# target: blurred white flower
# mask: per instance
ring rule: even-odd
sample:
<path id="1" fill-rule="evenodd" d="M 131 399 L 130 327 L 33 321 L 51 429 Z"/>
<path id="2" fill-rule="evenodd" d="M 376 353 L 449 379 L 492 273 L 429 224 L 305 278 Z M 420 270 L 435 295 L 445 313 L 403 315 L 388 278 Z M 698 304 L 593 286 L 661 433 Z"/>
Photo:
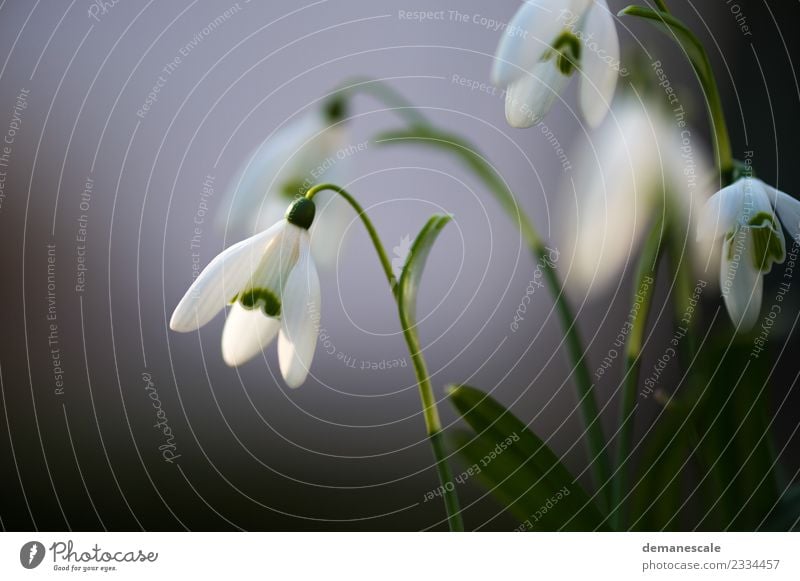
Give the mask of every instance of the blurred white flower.
<path id="1" fill-rule="evenodd" d="M 278 349 L 279 365 L 283 378 L 290 387 L 299 387 L 305 380 L 314 355 L 319 330 L 320 287 L 316 267 L 310 252 L 309 228 L 314 220 L 315 204 L 304 198 L 292 203 L 284 218 L 266 230 L 227 249 L 212 260 L 200 274 L 178 304 L 170 321 L 171 329 L 181 332 L 190 332 L 204 325 L 229 303 L 232 307 L 225 322 L 222 338 L 222 352 L 225 362 L 232 366 L 241 365 L 259 353 L 279 334 Z"/>
<path id="2" fill-rule="evenodd" d="M 346 150 L 347 133 L 344 125 L 327 110 L 314 111 L 289 123 L 277 131 L 257 148 L 240 169 L 228 190 L 225 202 L 219 214 L 219 224 L 235 238 L 252 235 L 281 219 L 288 203 L 314 185 L 325 182 L 342 183 L 350 155 L 342 155 Z M 311 230 L 311 247 L 318 264 L 328 266 L 334 263 L 348 220 L 346 204 L 331 192 L 325 191 L 315 197 L 319 216 Z"/>
<path id="3" fill-rule="evenodd" d="M 698 239 L 711 240 L 723 239 L 720 274 L 720 285 L 729 316 L 739 330 L 746 331 L 754 325 L 759 317 L 763 291 L 763 275 L 770 273 L 773 263 L 782 264 L 786 255 L 785 241 L 782 230 L 782 224 L 796 241 L 800 235 L 800 202 L 756 178 L 744 177 L 719 191 L 710 198 L 703 209 L 698 227 Z"/>
<path id="4" fill-rule="evenodd" d="M 711 193 L 714 173 L 701 145 L 678 125 L 678 121 L 658 106 L 645 109 L 645 105 L 631 96 L 623 96 L 616 101 L 608 118 L 601 128 L 586 141 L 575 155 L 575 173 L 572 180 L 566 180 L 561 196 L 564 204 L 571 203 L 560 232 L 566 239 L 563 245 L 573 257 L 569 277 L 573 285 L 600 291 L 617 282 L 627 263 L 636 255 L 647 231 L 665 211 L 674 233 L 686 247 L 688 259 L 697 267 L 705 266 L 713 244 L 694 244 L 692 232 L 702 205 Z"/>
<path id="5" fill-rule="evenodd" d="M 521 128 L 533 126 L 546 116 L 558 94 L 564 89 L 575 69 L 581 74 L 579 101 L 583 116 L 592 127 L 598 126 L 608 112 L 621 68 L 619 58 L 619 42 L 613 18 L 605 0 L 537 0 L 525 2 L 505 29 L 495 56 L 492 73 L 493 84 L 506 88 L 506 118 L 510 125 Z"/>

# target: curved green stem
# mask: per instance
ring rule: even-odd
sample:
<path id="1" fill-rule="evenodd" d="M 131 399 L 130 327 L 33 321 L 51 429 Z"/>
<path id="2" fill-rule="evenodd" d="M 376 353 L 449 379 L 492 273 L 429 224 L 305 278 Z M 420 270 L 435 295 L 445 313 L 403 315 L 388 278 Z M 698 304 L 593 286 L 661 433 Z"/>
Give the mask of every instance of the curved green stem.
<path id="1" fill-rule="evenodd" d="M 443 439 L 443 434 L 436 401 L 419 341 L 411 323 L 402 305 L 398 301 L 398 308 L 404 335 L 416 374 L 427 433 L 436 461 L 439 480 L 443 490 L 443 497 L 451 531 L 463 531 L 464 527 L 457 495 L 453 486 L 448 488 L 448 484 L 453 482 L 453 476 L 446 459 L 446 452 Z"/>
<path id="2" fill-rule="evenodd" d="M 580 401 L 580 407 L 586 431 L 592 471 L 605 506 L 610 506 L 610 493 L 607 485 L 611 479 L 612 470 L 593 385 L 582 342 L 574 315 L 564 293 L 548 249 L 542 240 L 532 222 L 519 206 L 513 193 L 491 164 L 479 153 L 477 148 L 466 140 L 431 127 L 423 128 L 417 127 L 409 130 L 386 133 L 375 139 L 379 143 L 406 143 L 410 141 L 434 147 L 454 155 L 478 177 L 493 194 L 502 207 L 517 225 L 531 252 L 543 267 L 546 281 L 554 298 L 557 312 L 564 331 L 567 349 L 571 362 Z"/>
<path id="3" fill-rule="evenodd" d="M 729 135 L 717 83 L 706 51 L 703 45 L 687 26 L 663 8 L 656 10 L 636 5 L 620 10 L 619 15 L 630 15 L 650 20 L 672 33 L 673 37 L 684 51 L 691 64 L 703 90 L 710 119 L 714 141 L 715 158 L 725 186 L 732 181 L 735 167 Z"/>
<path id="4" fill-rule="evenodd" d="M 411 126 L 427 126 L 429 122 L 410 101 L 388 84 L 379 80 L 365 77 L 356 77 L 347 80 L 336 90 L 330 99 L 349 98 L 358 93 L 367 94 L 381 101 L 398 114 Z"/>
<path id="5" fill-rule="evenodd" d="M 620 423 L 616 457 L 616 469 L 612 482 L 612 516 L 611 521 L 613 530 L 624 530 L 627 515 L 624 504 L 624 499 L 627 486 L 627 463 L 632 453 L 636 399 L 644 335 L 646 328 L 655 287 L 656 272 L 663 253 L 663 221 L 659 220 L 651 229 L 638 263 L 635 280 L 633 305 L 629 314 L 630 325 L 625 350 L 625 369 L 620 409 Z"/>
<path id="6" fill-rule="evenodd" d="M 338 185 L 326 183 L 313 186 L 306 192 L 305 197 L 311 200 L 318 193 L 325 190 L 332 191 L 336 193 L 343 198 L 352 206 L 363 223 L 368 233 L 378 255 L 379 259 L 392 291 L 394 295 L 396 293 L 397 281 L 393 273 L 391 262 L 386 251 L 374 226 L 363 208 L 352 195 Z"/>
<path id="7" fill-rule="evenodd" d="M 305 197 L 311 200 L 319 192 L 327 190 L 334 192 L 343 198 L 351 205 L 366 228 L 380 261 L 398 307 L 399 317 L 409 352 L 416 375 L 427 433 L 436 462 L 438 475 L 442 489 L 449 524 L 451 531 L 463 531 L 463 525 L 458 498 L 454 487 L 447 487 L 453 480 L 451 472 L 446 460 L 446 452 L 443 441 L 441 423 L 435 398 L 421 347 L 417 336 L 402 304 L 397 295 L 398 287 L 386 250 L 371 220 L 361 205 L 345 189 L 333 184 L 326 183 L 313 186 L 306 192 Z"/>

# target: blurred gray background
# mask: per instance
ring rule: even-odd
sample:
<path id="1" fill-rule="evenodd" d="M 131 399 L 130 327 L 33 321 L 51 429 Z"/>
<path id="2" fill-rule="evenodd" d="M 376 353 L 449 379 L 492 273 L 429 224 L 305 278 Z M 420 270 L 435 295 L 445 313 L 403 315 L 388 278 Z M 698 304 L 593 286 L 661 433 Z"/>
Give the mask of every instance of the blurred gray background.
<path id="1" fill-rule="evenodd" d="M 513 130 L 505 124 L 501 97 L 454 83 L 454 76 L 486 83 L 499 35 L 486 20 L 506 22 L 520 5 L 515 1 L 321 2 L 133 1 L 110 3 L 10 0 L 0 4 L 0 132 L 6 133 L 21 91 L 26 104 L 13 136 L 0 209 L 2 329 L 0 443 L 0 518 L 4 529 L 261 529 L 443 529 L 442 503 L 423 499 L 437 484 L 412 375 L 393 302 L 368 239 L 358 222 L 350 226 L 337 269 L 323 272 L 322 323 L 335 354 L 319 349 L 307 384 L 292 392 L 280 381 L 274 347 L 261 359 L 234 370 L 224 366 L 219 349 L 222 315 L 194 335 L 169 332 L 167 319 L 193 277 L 190 241 L 207 176 L 214 176 L 199 252 L 203 266 L 232 240 L 214 226 L 226 187 L 253 148 L 286 119 L 305 110 L 343 81 L 356 75 L 384 79 L 444 128 L 463 133 L 487 153 L 546 237 L 556 239 L 564 203 L 556 198 L 565 175 L 551 145 L 539 129 Z M 361 95 L 353 103 L 350 142 L 369 144 L 351 159 L 347 185 L 370 212 L 388 247 L 416 233 L 432 212 L 455 215 L 431 254 L 420 297 L 421 338 L 439 397 L 448 383 L 465 382 L 489 390 L 551 444 L 586 486 L 591 487 L 574 392 L 550 295 L 539 291 L 516 334 L 509 327 L 535 267 L 512 224 L 474 177 L 446 156 L 408 147 L 379 147 L 370 138 L 401 123 L 381 102 Z M 790 172 L 798 154 L 796 2 L 740 1 L 753 34 L 745 37 L 726 2 L 670 3 L 708 42 L 730 116 L 742 113 L 748 131 L 734 130 L 735 150 L 755 149 L 760 177 L 791 193 L 800 192 L 800 180 Z M 594 369 L 608 350 L 628 309 L 629 285 L 623 280 L 619 292 L 570 291 Z M 680 53 L 650 27 L 624 20 L 617 29 L 625 51 L 641 43 L 667 64 L 702 135 L 706 126 L 695 82 Z M 515 524 L 473 481 L 459 487 L 468 528 L 510 530 Z M 545 121 L 568 151 L 586 130 L 574 112 L 576 82 Z M 174 436 L 171 461 L 165 461 L 163 432 L 157 429 L 152 394 L 156 392 Z M 169 74 L 149 112 L 137 115 L 160 74 L 194 39 L 195 44 Z M 443 11 L 444 19 L 422 22 L 401 19 L 400 11 Z M 597 385 L 601 407 L 611 402 L 618 384 L 609 377 Z M 605 431 L 612 434 L 617 415 L 611 404 L 604 412 Z M 798 365 L 788 360 L 782 366 L 788 390 Z M 201 31 L 228 9 L 231 15 L 209 35 Z M 448 430 L 457 420 L 448 403 L 440 408 Z M 401 360 L 393 369 L 371 369 L 371 362 Z M 571 266 L 565 255 L 557 266 L 565 275 Z M 450 10 L 468 15 L 467 23 L 454 19 Z M 798 445 L 789 441 L 788 464 Z"/>

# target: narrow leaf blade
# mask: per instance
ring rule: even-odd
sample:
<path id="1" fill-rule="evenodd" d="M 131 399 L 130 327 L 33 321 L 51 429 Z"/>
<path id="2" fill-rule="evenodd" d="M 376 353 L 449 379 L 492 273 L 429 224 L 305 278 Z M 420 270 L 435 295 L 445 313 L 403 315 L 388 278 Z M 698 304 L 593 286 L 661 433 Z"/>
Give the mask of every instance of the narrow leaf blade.
<path id="1" fill-rule="evenodd" d="M 557 455 L 522 422 L 495 400 L 479 390 L 468 386 L 451 387 L 450 400 L 474 432 L 467 436 L 462 435 L 456 438 L 459 453 L 471 464 L 480 468 L 480 479 L 487 483 L 491 493 L 501 501 L 523 524 L 527 530 L 599 530 L 607 528 L 606 522 L 592 500 L 558 459 Z"/>

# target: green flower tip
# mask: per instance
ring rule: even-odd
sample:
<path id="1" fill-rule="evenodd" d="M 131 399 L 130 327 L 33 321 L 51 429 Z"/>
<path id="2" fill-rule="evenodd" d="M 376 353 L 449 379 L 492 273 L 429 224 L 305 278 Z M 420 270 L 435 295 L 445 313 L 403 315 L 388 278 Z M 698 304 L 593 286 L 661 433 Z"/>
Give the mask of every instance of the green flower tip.
<path id="1" fill-rule="evenodd" d="M 778 233 L 780 228 L 774 216 L 766 212 L 759 212 L 747 222 L 751 228 L 752 240 L 752 254 L 753 264 L 755 268 L 765 273 L 770 272 L 774 263 L 781 264 L 785 258 L 785 249 L 783 240 Z"/>
<path id="2" fill-rule="evenodd" d="M 289 223 L 304 229 L 309 229 L 313 222 L 315 215 L 315 205 L 313 201 L 307 198 L 299 198 L 292 203 L 287 210 L 285 217 Z"/>
<path id="3" fill-rule="evenodd" d="M 238 301 L 245 309 L 250 310 L 260 308 L 266 316 L 273 317 L 279 317 L 281 310 L 281 300 L 273 291 L 267 288 L 259 287 L 254 287 L 245 291 L 233 298 L 232 303 Z"/>
<path id="4" fill-rule="evenodd" d="M 564 31 L 553 43 L 550 49 L 545 52 L 542 60 L 545 61 L 555 57 L 556 65 L 561 73 L 565 76 L 570 76 L 580 60 L 581 52 L 581 44 L 579 39 L 572 33 L 568 31 Z"/>
<path id="5" fill-rule="evenodd" d="M 337 94 L 328 100 L 323 107 L 323 113 L 329 124 L 333 124 L 342 120 L 347 116 L 347 99 L 341 94 Z"/>
<path id="6" fill-rule="evenodd" d="M 733 160 L 733 166 L 725 172 L 723 172 L 723 176 L 724 183 L 729 184 L 744 178 L 754 178 L 756 175 L 752 167 L 752 165 L 739 160 Z"/>

